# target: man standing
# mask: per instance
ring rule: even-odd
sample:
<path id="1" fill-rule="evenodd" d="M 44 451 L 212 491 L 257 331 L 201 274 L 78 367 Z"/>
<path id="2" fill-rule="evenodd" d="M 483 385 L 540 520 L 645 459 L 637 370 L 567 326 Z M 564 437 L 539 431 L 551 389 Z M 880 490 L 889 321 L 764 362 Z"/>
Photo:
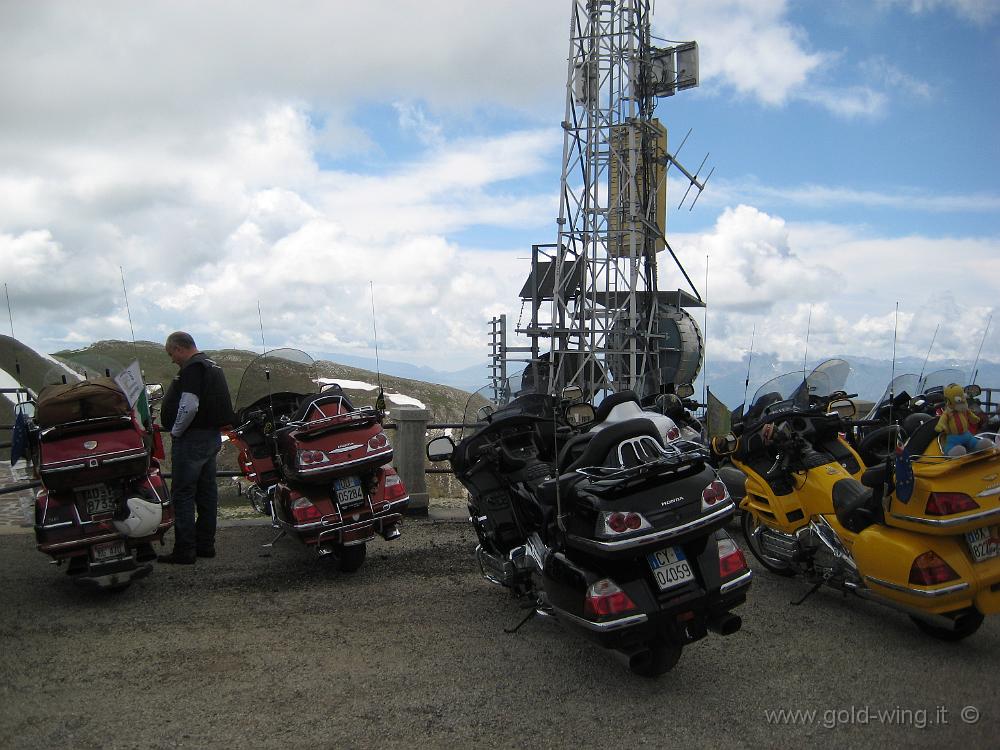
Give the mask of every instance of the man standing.
<path id="1" fill-rule="evenodd" d="M 197 557 L 214 557 L 218 499 L 216 471 L 216 457 L 221 447 L 220 428 L 235 422 L 230 395 L 222 369 L 197 348 L 193 339 L 188 333 L 178 331 L 168 335 L 164 350 L 179 369 L 164 398 L 161 410 L 162 423 L 171 433 L 172 486 L 171 491 L 175 515 L 173 552 L 158 558 L 160 562 L 175 564 L 193 564 Z"/>

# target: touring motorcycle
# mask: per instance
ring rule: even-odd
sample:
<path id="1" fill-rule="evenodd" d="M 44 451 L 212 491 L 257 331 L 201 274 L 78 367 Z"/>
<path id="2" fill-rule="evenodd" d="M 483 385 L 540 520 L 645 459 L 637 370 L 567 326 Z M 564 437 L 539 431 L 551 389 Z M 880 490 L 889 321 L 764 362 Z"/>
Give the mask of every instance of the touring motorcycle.
<path id="1" fill-rule="evenodd" d="M 34 500 L 34 530 L 38 549 L 60 564 L 75 581 L 102 589 L 119 590 L 150 573 L 156 557 L 152 542 L 160 542 L 174 521 L 168 488 L 159 471 L 164 454 L 158 426 L 133 411 L 123 390 L 112 376 L 118 373 L 108 366 L 102 374 L 76 382 L 55 382 L 42 388 L 33 403 L 19 406 L 21 426 L 33 470 L 42 485 Z"/>
<path id="2" fill-rule="evenodd" d="M 268 546 L 287 533 L 325 557 L 335 558 L 344 572 L 356 571 L 366 559 L 366 544 L 378 534 L 387 541 L 399 538 L 402 513 L 410 500 L 405 488 L 392 466 L 393 449 L 382 426 L 382 408 L 355 407 L 338 385 L 321 388 L 312 357 L 295 349 L 278 349 L 254 358 L 242 376 L 234 408 L 240 423 L 228 436 L 239 451 L 239 466 L 249 484 L 247 495 L 256 511 L 270 517 L 279 534 Z"/>
<path id="3" fill-rule="evenodd" d="M 771 380 L 756 393 L 739 438 L 716 442 L 716 449 L 729 453 L 734 464 L 747 474 L 743 529 L 751 553 L 771 572 L 784 576 L 800 575 L 814 584 L 810 594 L 825 584 L 907 613 L 920 629 L 937 638 L 956 641 L 978 630 L 985 615 L 1000 611 L 1000 452 L 994 447 L 955 458 L 942 455 L 932 416 L 923 415 L 893 459 L 864 470 L 859 479 L 853 468 L 860 459 L 840 435 L 848 428 L 842 416 L 831 408 L 831 399 L 842 395 L 846 369 L 828 367 L 804 378 L 800 371 Z"/>
<path id="4" fill-rule="evenodd" d="M 752 575 L 740 550 L 723 528 L 736 509 L 701 445 L 680 439 L 664 442 L 663 427 L 643 414 L 634 393 L 613 394 L 597 410 L 581 400 L 582 390 L 571 387 L 558 396 L 528 392 L 519 394 L 496 411 L 484 410 L 480 423 L 457 443 L 448 435 L 428 442 L 428 458 L 433 461 L 449 460 L 456 476 L 467 490 L 470 518 L 479 542 L 475 552 L 483 577 L 522 598 L 531 615 L 552 616 L 606 647 L 627 655 L 631 670 L 643 676 L 657 676 L 674 667 L 684 646 L 705 637 L 709 630 L 728 636 L 740 630 L 741 618 L 731 611 L 745 601 Z"/>

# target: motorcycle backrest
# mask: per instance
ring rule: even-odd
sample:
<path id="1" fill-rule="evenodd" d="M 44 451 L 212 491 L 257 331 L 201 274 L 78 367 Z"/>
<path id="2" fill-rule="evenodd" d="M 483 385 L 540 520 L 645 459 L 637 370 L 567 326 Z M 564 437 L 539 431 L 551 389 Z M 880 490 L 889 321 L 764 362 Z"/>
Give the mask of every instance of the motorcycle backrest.
<path id="1" fill-rule="evenodd" d="M 586 446 L 581 455 L 568 466 L 566 471 L 573 471 L 579 468 L 590 466 L 603 466 L 610 453 L 618 447 L 620 443 L 629 439 L 645 435 L 652 437 L 659 443 L 662 439 L 656 426 L 651 420 L 643 418 L 633 419 L 610 426 L 596 433 Z"/>

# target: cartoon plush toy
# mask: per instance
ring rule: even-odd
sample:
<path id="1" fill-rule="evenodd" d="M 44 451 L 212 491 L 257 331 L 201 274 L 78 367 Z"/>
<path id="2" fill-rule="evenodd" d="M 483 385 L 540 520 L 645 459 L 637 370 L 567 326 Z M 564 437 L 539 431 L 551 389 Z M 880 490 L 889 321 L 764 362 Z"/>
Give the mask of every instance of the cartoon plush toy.
<path id="1" fill-rule="evenodd" d="M 964 389 L 959 385 L 953 383 L 943 388 L 946 404 L 936 426 L 936 431 L 946 435 L 944 454 L 951 456 L 963 455 L 967 452 L 986 449 L 993 446 L 989 441 L 976 438 L 969 429 L 980 422 L 980 417 L 969 409 Z"/>

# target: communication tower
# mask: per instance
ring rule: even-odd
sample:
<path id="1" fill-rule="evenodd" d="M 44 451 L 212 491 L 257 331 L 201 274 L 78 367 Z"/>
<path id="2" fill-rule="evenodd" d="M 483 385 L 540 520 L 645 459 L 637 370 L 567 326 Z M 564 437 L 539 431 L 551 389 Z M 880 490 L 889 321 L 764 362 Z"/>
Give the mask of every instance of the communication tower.
<path id="1" fill-rule="evenodd" d="M 520 389 L 550 391 L 575 382 L 593 391 L 631 389 L 646 397 L 678 383 L 693 382 L 702 364 L 703 344 L 697 324 L 684 308 L 704 306 L 700 296 L 666 240 L 666 174 L 674 165 L 689 183 L 681 205 L 695 187 L 695 202 L 710 174 L 702 180 L 688 172 L 668 150 L 666 128 L 653 116 L 657 99 L 698 85 L 698 49 L 695 41 L 660 49 L 652 46 L 650 28 L 651 0 L 573 0 L 566 94 L 563 159 L 557 243 L 532 247 L 531 272 L 521 291 L 522 311 L 530 304 L 530 318 L 515 329 L 530 342 L 528 346 L 508 347 L 492 321 L 492 365 L 494 373 L 519 354 L 527 364 Z M 659 254 L 666 249 L 692 291 L 660 292 L 656 279 Z"/>

